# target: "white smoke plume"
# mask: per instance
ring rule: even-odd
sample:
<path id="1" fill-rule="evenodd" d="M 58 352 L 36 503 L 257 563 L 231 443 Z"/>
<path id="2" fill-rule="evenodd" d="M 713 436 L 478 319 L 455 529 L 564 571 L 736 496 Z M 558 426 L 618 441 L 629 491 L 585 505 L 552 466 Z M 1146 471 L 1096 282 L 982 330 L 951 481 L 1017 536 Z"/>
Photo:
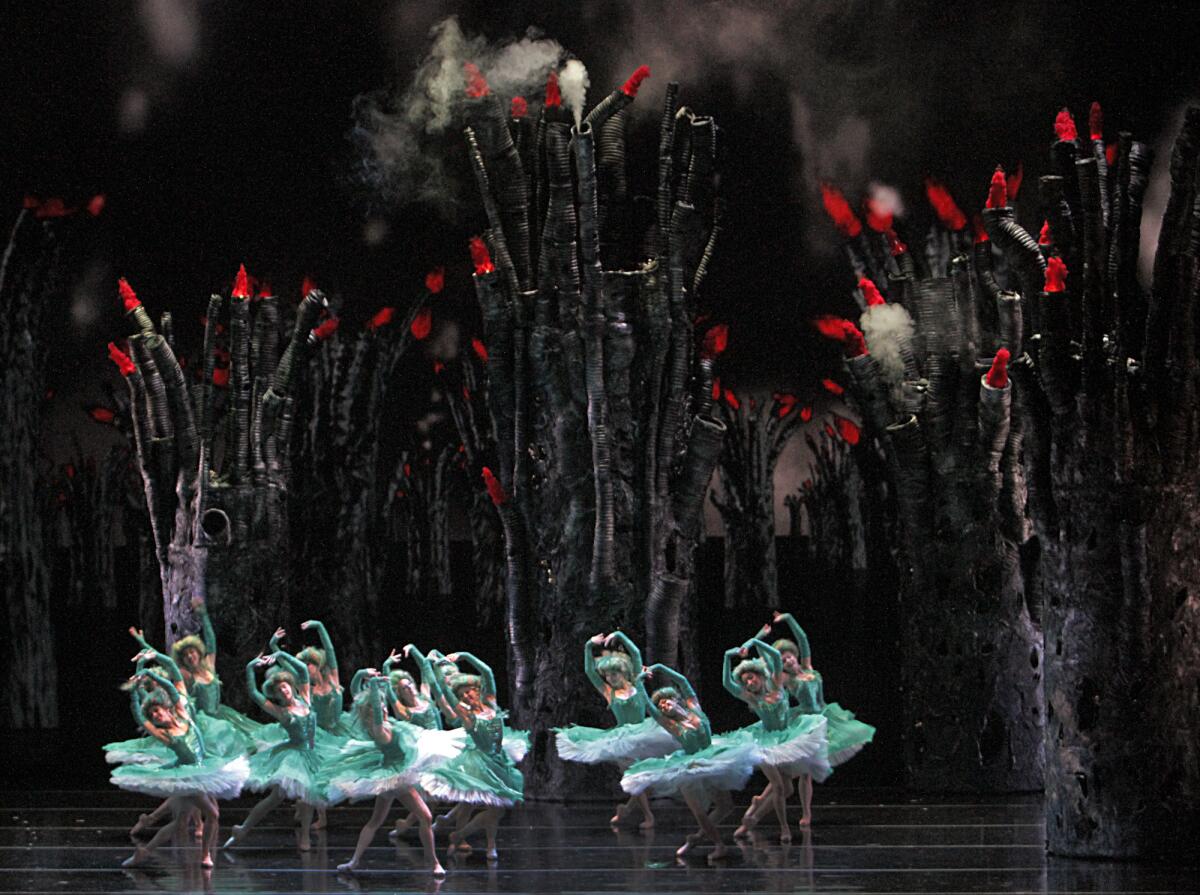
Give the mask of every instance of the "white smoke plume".
<path id="1" fill-rule="evenodd" d="M 491 91 L 503 97 L 542 92 L 547 74 L 565 54 L 560 44 L 531 30 L 521 38 L 498 42 L 465 34 L 453 15 L 435 24 L 430 30 L 431 46 L 409 82 L 402 89 L 382 91 L 357 97 L 354 108 L 355 127 L 350 137 L 364 153 L 356 178 L 386 207 L 422 199 L 445 211 L 459 200 L 462 186 L 444 165 L 445 151 L 439 141 L 459 120 L 458 112 L 465 96 L 464 63 L 477 65 L 487 80 Z"/>
<path id="2" fill-rule="evenodd" d="M 563 101 L 574 117 L 576 129 L 581 125 L 587 90 L 591 86 L 587 70 L 583 63 L 577 59 L 572 59 L 567 61 L 565 65 L 559 74 L 559 84 Z"/>
<path id="3" fill-rule="evenodd" d="M 880 213 L 889 213 L 898 218 L 904 216 L 905 210 L 903 199 L 898 189 L 888 184 L 877 181 L 871 181 L 868 186 L 868 195 L 870 199 Z"/>
<path id="4" fill-rule="evenodd" d="M 911 343 L 914 333 L 914 323 L 905 308 L 897 304 L 879 304 L 867 308 L 860 317 L 860 325 L 870 354 L 874 356 L 892 393 L 897 396 L 905 377 L 903 361 L 899 346 L 902 340 Z"/>

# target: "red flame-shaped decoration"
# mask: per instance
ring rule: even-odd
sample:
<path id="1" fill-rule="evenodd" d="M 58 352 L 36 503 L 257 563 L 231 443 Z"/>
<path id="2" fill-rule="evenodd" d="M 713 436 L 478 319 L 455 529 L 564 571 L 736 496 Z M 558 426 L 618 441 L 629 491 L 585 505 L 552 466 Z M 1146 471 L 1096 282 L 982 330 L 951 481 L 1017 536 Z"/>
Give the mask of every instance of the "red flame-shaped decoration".
<path id="1" fill-rule="evenodd" d="M 1004 389 L 1008 383 L 1008 376 L 1007 369 L 1010 358 L 1010 351 L 1002 346 L 997 352 L 986 376 L 986 382 L 989 387 L 996 389 Z"/>
<path id="2" fill-rule="evenodd" d="M 86 207 L 88 212 L 91 216 L 96 217 L 100 215 L 106 203 L 106 196 L 103 194 L 95 194 L 89 201 Z"/>
<path id="3" fill-rule="evenodd" d="M 224 388 L 228 387 L 230 380 L 230 368 L 226 367 L 214 367 L 212 377 L 213 385 L 219 388 Z"/>
<path id="4" fill-rule="evenodd" d="M 731 389 L 723 389 L 723 399 L 728 406 L 735 410 L 740 409 L 740 401 Z"/>
<path id="5" fill-rule="evenodd" d="M 952 231 L 960 231 L 966 226 L 967 220 L 965 216 L 958 206 L 947 188 L 931 176 L 926 176 L 925 181 L 925 189 L 927 198 L 939 220 L 944 227 Z"/>
<path id="6" fill-rule="evenodd" d="M 985 207 L 991 209 L 1005 208 L 1008 204 L 1007 183 L 1003 167 L 998 164 L 991 178 L 990 185 Z"/>
<path id="7" fill-rule="evenodd" d="M 323 341 L 331 337 L 337 330 L 340 324 L 340 319 L 335 317 L 330 317 L 322 322 L 310 332 L 312 336 L 316 341 Z"/>
<path id="8" fill-rule="evenodd" d="M 1015 172 L 1007 176 L 1006 181 L 1007 198 L 1010 202 L 1017 198 L 1023 179 L 1023 163 L 1019 162 Z"/>
<path id="9" fill-rule="evenodd" d="M 1060 293 L 1065 291 L 1068 271 L 1064 261 L 1059 256 L 1052 256 L 1047 259 L 1047 267 L 1045 273 L 1044 291 L 1048 293 Z"/>
<path id="10" fill-rule="evenodd" d="M 528 113 L 528 104 L 525 98 L 520 96 L 515 96 L 511 98 L 510 107 L 510 114 L 512 118 L 517 119 L 525 118 Z"/>
<path id="11" fill-rule="evenodd" d="M 437 294 L 443 291 L 445 283 L 445 270 L 443 266 L 438 266 L 427 273 L 424 281 L 426 289 L 433 294 Z"/>
<path id="12" fill-rule="evenodd" d="M 834 395 L 842 395 L 844 392 L 844 388 L 836 382 L 828 378 L 821 379 L 822 386 L 829 392 Z"/>
<path id="13" fill-rule="evenodd" d="M 715 325 L 707 330 L 701 344 L 700 353 L 701 357 L 707 359 L 713 359 L 719 356 L 726 350 L 728 343 L 728 325 L 723 323 Z"/>
<path id="14" fill-rule="evenodd" d="M 1043 224 L 1040 230 L 1038 238 L 1038 244 L 1042 246 L 1047 246 L 1052 244 L 1051 228 L 1048 220 L 1044 220 Z"/>
<path id="15" fill-rule="evenodd" d="M 1073 142 L 1077 140 L 1077 130 L 1075 122 L 1068 108 L 1064 107 L 1057 114 L 1054 124 L 1054 128 L 1056 136 L 1059 141 Z"/>
<path id="16" fill-rule="evenodd" d="M 1091 140 L 1096 141 L 1103 141 L 1103 114 L 1101 106 L 1098 101 L 1092 101 L 1089 111 L 1089 132 Z"/>
<path id="17" fill-rule="evenodd" d="M 834 413 L 834 419 L 838 433 L 846 442 L 852 446 L 859 443 L 861 435 L 860 427 L 852 421 Z"/>
<path id="18" fill-rule="evenodd" d="M 242 299 L 248 299 L 251 295 L 251 290 L 249 282 L 249 276 L 243 263 L 239 267 L 231 293 L 231 298 Z"/>
<path id="19" fill-rule="evenodd" d="M 486 346 L 482 340 L 477 337 L 473 337 L 471 341 L 471 346 L 475 354 L 483 363 L 487 363 L 489 355 Z"/>
<path id="20" fill-rule="evenodd" d="M 559 87 L 557 71 L 551 70 L 548 74 L 547 78 L 545 100 L 545 106 L 549 108 L 562 106 L 562 99 Z"/>
<path id="21" fill-rule="evenodd" d="M 800 413 L 800 417 L 801 421 L 806 423 L 812 420 L 813 416 L 813 408 L 807 404 L 806 406 L 802 407 Z"/>
<path id="22" fill-rule="evenodd" d="M 868 227 L 876 232 L 885 233 L 892 229 L 894 222 L 894 213 L 877 200 L 868 197 L 864 201 L 863 206 Z"/>
<path id="23" fill-rule="evenodd" d="M 885 234 L 888 241 L 890 254 L 894 257 L 904 254 L 908 251 L 908 247 L 899 237 L 894 229 L 888 229 Z"/>
<path id="24" fill-rule="evenodd" d="M 650 76 L 650 70 L 649 66 L 644 64 L 639 66 L 621 87 L 621 91 L 626 95 L 632 98 L 636 96 L 643 81 Z"/>
<path id="25" fill-rule="evenodd" d="M 820 186 L 823 204 L 826 212 L 837 230 L 846 238 L 853 238 L 859 235 L 862 229 L 861 223 L 840 190 L 828 183 L 822 183 Z"/>
<path id="26" fill-rule="evenodd" d="M 484 76 L 476 64 L 469 62 L 464 62 L 463 67 L 467 82 L 466 95 L 471 98 L 481 98 L 490 94 L 490 88 Z"/>
<path id="27" fill-rule="evenodd" d="M 1109 167 L 1112 167 L 1116 165 L 1118 157 L 1118 144 L 1115 142 L 1106 144 L 1105 149 L 1105 155 L 1106 161 Z"/>
<path id="28" fill-rule="evenodd" d="M 711 396 L 714 401 L 720 398 L 721 392 L 721 383 L 719 378 L 714 377 L 711 393 Z"/>
<path id="29" fill-rule="evenodd" d="M 813 324 L 823 336 L 841 342 L 846 356 L 852 358 L 867 354 L 867 349 L 863 335 L 856 325 L 848 320 L 830 315 L 824 315 L 814 320 Z"/>
<path id="30" fill-rule="evenodd" d="M 315 281 L 311 276 L 305 275 L 303 278 L 301 288 L 301 294 L 302 298 L 305 297 L 318 287 Z"/>
<path id="31" fill-rule="evenodd" d="M 128 376 L 135 371 L 135 366 L 130 357 L 113 342 L 109 342 L 107 346 L 109 357 L 117 367 L 122 376 Z"/>
<path id="32" fill-rule="evenodd" d="M 114 423 L 116 415 L 114 411 L 109 408 L 98 405 L 94 405 L 86 408 L 86 411 L 91 419 L 99 423 L 112 425 Z"/>
<path id="33" fill-rule="evenodd" d="M 435 360 L 433 364 L 433 371 L 435 375 L 439 375 L 444 372 L 446 368 L 445 363 L 439 360 Z"/>
<path id="34" fill-rule="evenodd" d="M 486 244 L 482 238 L 478 236 L 473 236 L 470 240 L 470 252 L 476 275 L 492 272 L 496 269 L 493 264 Z"/>
<path id="35" fill-rule="evenodd" d="M 129 312 L 142 305 L 133 289 L 125 278 L 120 278 L 118 282 L 119 294 L 122 299 L 125 312 Z"/>
<path id="36" fill-rule="evenodd" d="M 779 418 L 784 418 L 793 410 L 798 400 L 796 396 L 788 393 L 774 393 L 773 398 L 779 405 L 776 412 Z"/>
<path id="37" fill-rule="evenodd" d="M 866 277 L 861 277 L 858 283 L 858 287 L 862 293 L 868 307 L 886 304 L 886 301 L 872 280 Z"/>
<path id="38" fill-rule="evenodd" d="M 507 503 L 510 498 L 499 481 L 492 472 L 489 467 L 482 467 L 482 476 L 489 496 L 494 505 L 498 507 Z"/>
<path id="39" fill-rule="evenodd" d="M 259 283 L 255 298 L 258 299 L 273 298 L 273 290 L 269 281 L 264 280 Z"/>
<path id="40" fill-rule="evenodd" d="M 394 319 L 396 308 L 389 306 L 379 309 L 367 323 L 365 328 L 369 331 L 374 331 L 391 323 Z"/>
<path id="41" fill-rule="evenodd" d="M 414 318 L 410 327 L 410 332 L 415 340 L 421 341 L 428 337 L 432 328 L 432 312 L 430 307 L 422 307 Z"/>

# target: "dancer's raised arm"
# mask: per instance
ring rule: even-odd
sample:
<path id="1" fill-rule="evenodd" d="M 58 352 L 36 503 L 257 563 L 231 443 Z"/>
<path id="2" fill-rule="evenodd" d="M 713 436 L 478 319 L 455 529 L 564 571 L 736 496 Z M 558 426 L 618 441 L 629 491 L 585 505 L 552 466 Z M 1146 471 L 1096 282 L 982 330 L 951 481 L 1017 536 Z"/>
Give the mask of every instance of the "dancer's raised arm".
<path id="1" fill-rule="evenodd" d="M 217 641 L 214 629 L 204 601 L 199 598 L 193 598 L 191 605 L 194 612 L 199 619 L 201 638 L 205 648 L 204 662 L 209 671 L 215 670 L 217 648 Z"/>
<path id="2" fill-rule="evenodd" d="M 633 668 L 637 669 L 643 667 L 643 659 L 639 649 L 627 635 L 620 631 L 614 631 L 605 638 L 604 643 L 605 647 L 610 647 L 614 644 L 620 645 L 629 656 Z"/>
<path id="3" fill-rule="evenodd" d="M 338 664 L 333 644 L 323 623 L 317 620 L 308 620 L 301 624 L 302 630 L 315 630 L 318 635 L 322 649 L 325 654 L 325 664 L 328 677 L 335 687 L 340 686 L 338 679 Z"/>
<path id="4" fill-rule="evenodd" d="M 469 663 L 478 670 L 483 683 L 483 694 L 485 698 L 495 699 L 497 691 L 495 679 L 491 667 L 476 657 L 472 653 L 461 651 L 447 656 L 452 662 L 464 661 Z"/>
<path id="5" fill-rule="evenodd" d="M 810 644 L 806 634 L 791 613 L 781 613 L 775 612 L 773 621 L 786 623 L 796 642 L 799 652 L 799 658 L 803 667 L 811 669 L 812 665 Z"/>

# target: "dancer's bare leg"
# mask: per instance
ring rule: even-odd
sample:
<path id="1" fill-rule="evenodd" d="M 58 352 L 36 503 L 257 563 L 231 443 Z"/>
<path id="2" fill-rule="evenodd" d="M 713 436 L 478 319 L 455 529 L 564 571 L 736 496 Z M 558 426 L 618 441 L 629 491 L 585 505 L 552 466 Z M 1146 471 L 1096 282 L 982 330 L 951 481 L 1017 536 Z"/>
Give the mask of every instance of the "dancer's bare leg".
<path id="1" fill-rule="evenodd" d="M 205 867 L 213 867 L 213 851 L 216 846 L 219 835 L 219 807 L 215 799 L 210 796 L 201 796 L 196 799 L 197 810 L 200 814 L 203 831 L 201 842 L 201 864 Z"/>
<path id="2" fill-rule="evenodd" d="M 797 789 L 801 800 L 802 808 L 802 816 L 799 822 L 800 827 L 806 827 L 811 825 L 812 817 L 812 806 L 813 784 L 812 776 L 807 774 L 797 780 Z"/>
<path id="3" fill-rule="evenodd" d="M 711 862 L 719 860 L 725 856 L 726 848 L 721 838 L 718 828 L 706 810 L 707 806 L 702 796 L 690 788 L 684 788 L 681 792 L 688 807 L 696 819 L 704 836 L 714 843 L 714 848 L 707 859 Z M 683 857 L 689 850 L 693 843 L 690 836 L 688 841 L 676 851 L 677 857 Z"/>
<path id="4" fill-rule="evenodd" d="M 759 795 L 752 798 L 751 803 L 744 814 L 740 824 L 733 834 L 735 838 L 748 838 L 752 829 L 756 826 L 759 821 L 761 812 L 765 806 L 770 805 L 774 797 L 775 790 L 770 775 L 767 775 L 768 784 Z"/>
<path id="5" fill-rule="evenodd" d="M 458 847 L 462 843 L 472 834 L 482 829 L 486 832 L 490 829 L 489 840 L 489 851 L 494 851 L 494 840 L 495 826 L 506 809 L 502 807 L 490 806 L 477 811 L 462 827 L 457 829 L 451 834 L 450 843 L 452 848 Z"/>
<path id="6" fill-rule="evenodd" d="M 643 815 L 643 819 L 639 824 L 639 828 L 643 830 L 649 830 L 653 828 L 655 824 L 655 820 L 651 810 L 648 795 L 644 792 L 635 797 L 641 809 Z"/>
<path id="7" fill-rule="evenodd" d="M 327 815 L 325 807 L 320 807 L 316 809 L 317 817 L 316 821 L 312 823 L 311 828 L 312 830 L 317 831 L 327 828 Z"/>
<path id="8" fill-rule="evenodd" d="M 306 852 L 311 850 L 311 833 L 314 810 L 314 806 L 306 802 L 301 802 L 299 806 L 300 808 L 300 820 L 299 851 Z"/>
<path id="9" fill-rule="evenodd" d="M 419 836 L 429 868 L 436 878 L 445 877 L 445 871 L 437 857 L 434 836 L 432 829 L 432 814 L 424 800 L 416 789 L 411 788 L 397 793 L 402 804 L 409 809 L 408 817 L 415 818 L 418 825 Z"/>
<path id="10" fill-rule="evenodd" d="M 354 853 L 350 860 L 337 866 L 338 872 L 351 872 L 357 869 L 363 855 L 390 811 L 395 797 L 391 794 L 382 794 L 376 797 L 372 814 L 360 832 Z"/>
<path id="11" fill-rule="evenodd" d="M 231 836 L 224 842 L 224 847 L 229 848 L 242 839 L 246 834 L 283 801 L 284 795 L 279 788 L 275 787 L 268 795 L 257 803 L 242 824 L 233 826 Z"/>
<path id="12" fill-rule="evenodd" d="M 767 788 L 771 790 L 771 806 L 774 810 L 780 827 L 780 842 L 790 842 L 792 837 L 786 811 L 786 800 L 791 790 L 789 781 L 785 782 L 784 776 L 777 767 L 764 765 L 762 769 L 770 782 Z"/>
<path id="13" fill-rule="evenodd" d="M 167 798 L 162 801 L 153 811 L 147 814 L 141 814 L 135 824 L 131 829 L 129 834 L 131 839 L 135 838 L 138 834 L 148 827 L 156 826 L 172 810 L 171 799 Z"/>
<path id="14" fill-rule="evenodd" d="M 183 815 L 184 797 L 174 797 L 169 800 L 173 814 L 172 819 L 158 829 L 153 837 L 146 844 L 137 844 L 134 854 L 121 863 L 123 867 L 138 866 L 148 860 L 153 851 L 173 836 Z"/>

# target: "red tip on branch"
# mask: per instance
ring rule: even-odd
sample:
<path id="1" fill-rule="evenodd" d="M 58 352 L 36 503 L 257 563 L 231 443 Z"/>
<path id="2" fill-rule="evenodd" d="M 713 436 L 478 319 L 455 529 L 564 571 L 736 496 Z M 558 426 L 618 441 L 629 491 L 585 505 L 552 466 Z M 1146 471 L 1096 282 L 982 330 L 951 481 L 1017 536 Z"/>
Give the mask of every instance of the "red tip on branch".
<path id="1" fill-rule="evenodd" d="M 490 94 L 490 88 L 484 76 L 476 64 L 469 62 L 464 62 L 463 67 L 467 83 L 466 88 L 466 95 L 471 98 L 481 98 Z"/>
<path id="2" fill-rule="evenodd" d="M 125 312 L 129 312 L 142 305 L 133 289 L 125 278 L 120 278 L 118 282 L 119 293 L 122 300 Z"/>
<path id="3" fill-rule="evenodd" d="M 427 273 L 425 277 L 425 286 L 428 291 L 433 294 L 437 294 L 443 291 L 445 283 L 445 270 L 443 266 L 438 266 Z"/>
<path id="4" fill-rule="evenodd" d="M 395 308 L 390 306 L 379 309 L 367 323 L 365 328 L 369 331 L 374 331 L 389 324 L 393 321 L 395 314 Z"/>
<path id="5" fill-rule="evenodd" d="M 326 340 L 332 336 L 337 330 L 340 324 L 340 319 L 335 317 L 330 317 L 322 322 L 311 331 L 311 336 L 318 342 Z"/>
<path id="6" fill-rule="evenodd" d="M 245 299 L 251 297 L 251 288 L 249 282 L 249 276 L 243 263 L 239 267 L 231 293 L 232 298 Z"/>
<path id="7" fill-rule="evenodd" d="M 74 479 L 77 473 L 77 471 L 74 465 L 69 463 L 63 467 L 65 475 L 69 479 Z"/>
<path id="8" fill-rule="evenodd" d="M 433 371 L 435 375 L 439 375 L 444 372 L 446 368 L 445 363 L 439 360 L 435 360 L 433 364 Z"/>
<path id="9" fill-rule="evenodd" d="M 820 186 L 824 208 L 835 227 L 845 238 L 852 238 L 858 236 L 862 229 L 861 223 L 840 190 L 828 183 L 822 183 Z"/>
<path id="10" fill-rule="evenodd" d="M 559 87 L 557 71 L 551 70 L 548 74 L 547 78 L 545 100 L 545 106 L 549 108 L 562 106 L 562 99 Z"/>
<path id="11" fill-rule="evenodd" d="M 826 378 L 821 380 L 822 386 L 829 392 L 834 395 L 841 395 L 844 393 L 844 389 L 840 384 L 830 379 Z"/>
<path id="12" fill-rule="evenodd" d="M 813 324 L 823 336 L 841 342 L 845 356 L 852 358 L 867 354 L 867 349 L 863 335 L 856 325 L 848 320 L 830 315 L 824 315 L 814 320 Z"/>
<path id="13" fill-rule="evenodd" d="M 621 91 L 628 96 L 632 98 L 636 96 L 643 81 L 650 76 L 650 70 L 649 66 L 644 64 L 639 66 L 621 87 Z"/>
<path id="14" fill-rule="evenodd" d="M 471 341 L 471 346 L 473 351 L 476 355 L 483 363 L 487 363 L 489 356 L 486 346 L 482 340 L 477 337 L 473 337 Z"/>
<path id="15" fill-rule="evenodd" d="M 801 421 L 806 423 L 812 420 L 813 414 L 813 408 L 807 405 L 802 407 L 800 413 L 800 417 Z"/>
<path id="16" fill-rule="evenodd" d="M 219 388 L 224 388 L 228 387 L 230 380 L 230 367 L 214 367 L 212 377 L 213 385 Z"/>
<path id="17" fill-rule="evenodd" d="M 1098 101 L 1092 101 L 1089 111 L 1089 132 L 1091 140 L 1096 141 L 1103 141 L 1103 111 Z"/>
<path id="18" fill-rule="evenodd" d="M 890 254 L 894 257 L 896 257 L 907 252 L 909 247 L 901 240 L 894 229 L 888 229 L 885 234 L 888 241 Z"/>
<path id="19" fill-rule="evenodd" d="M 60 218 L 69 216 L 75 213 L 78 209 L 77 207 L 68 207 L 62 198 L 52 197 L 39 202 L 35 198 L 33 206 L 28 205 L 29 198 L 26 199 L 27 207 L 34 207 L 36 219 Z"/>
<path id="20" fill-rule="evenodd" d="M 1068 271 L 1064 261 L 1059 256 L 1052 256 L 1047 259 L 1047 267 L 1045 273 L 1044 291 L 1048 293 L 1060 293 L 1065 291 Z"/>
<path id="21" fill-rule="evenodd" d="M 482 476 L 490 498 L 495 506 L 499 507 L 507 503 L 510 498 L 499 481 L 488 467 L 482 467 Z"/>
<path id="22" fill-rule="evenodd" d="M 779 405 L 776 411 L 779 418 L 784 418 L 793 410 L 798 400 L 796 396 L 788 393 L 774 393 L 773 398 Z"/>
<path id="23" fill-rule="evenodd" d="M 727 405 L 736 410 L 740 408 L 740 401 L 730 388 L 723 389 L 723 399 Z"/>
<path id="24" fill-rule="evenodd" d="M 1007 196 L 1010 201 L 1017 198 L 1023 179 L 1023 163 L 1019 162 L 1015 172 L 1007 176 L 1006 181 Z"/>
<path id="25" fill-rule="evenodd" d="M 1008 376 L 1007 369 L 1010 358 L 1010 351 L 1002 346 L 997 352 L 986 376 L 986 382 L 989 387 L 996 389 L 1004 389 L 1008 383 Z"/>
<path id="26" fill-rule="evenodd" d="M 1077 140 L 1077 130 L 1075 122 L 1068 108 L 1064 107 L 1057 114 L 1054 124 L 1054 128 L 1056 136 L 1059 141 L 1064 141 L 1073 142 Z"/>
<path id="27" fill-rule="evenodd" d="M 314 290 L 317 289 L 317 285 L 315 281 L 311 276 L 305 275 L 303 278 L 301 288 L 301 297 L 304 298 Z"/>
<path id="28" fill-rule="evenodd" d="M 721 392 L 721 383 L 719 378 L 714 377 L 712 387 L 711 396 L 714 401 L 720 398 Z"/>
<path id="29" fill-rule="evenodd" d="M 967 219 L 956 203 L 949 191 L 944 185 L 932 177 L 928 175 L 925 179 L 926 196 L 929 202 L 942 225 L 952 231 L 961 231 L 966 225 Z"/>
<path id="30" fill-rule="evenodd" d="M 524 97 L 519 96 L 515 96 L 511 99 L 510 106 L 510 116 L 515 119 L 525 118 L 528 113 L 528 104 Z"/>
<path id="31" fill-rule="evenodd" d="M 128 376 L 135 371 L 135 366 L 130 357 L 113 342 L 109 342 L 107 346 L 109 357 L 119 370 L 122 376 Z"/>
<path id="32" fill-rule="evenodd" d="M 972 224 L 974 236 L 974 241 L 976 244 L 989 241 L 989 237 L 983 222 L 982 215 L 975 213 L 972 218 Z"/>
<path id="33" fill-rule="evenodd" d="M 106 198 L 105 194 L 95 194 L 89 201 L 86 207 L 87 211 L 91 216 L 96 217 L 100 215 L 106 203 Z"/>
<path id="34" fill-rule="evenodd" d="M 1005 173 L 1001 165 L 997 165 L 992 175 L 985 207 L 991 209 L 1002 208 L 1008 206 L 1007 185 Z"/>
<path id="35" fill-rule="evenodd" d="M 714 359 L 722 354 L 726 350 L 728 343 L 728 325 L 723 323 L 715 325 L 707 330 L 701 344 L 700 353 L 701 357 L 707 359 Z"/>
<path id="36" fill-rule="evenodd" d="M 256 299 L 273 298 L 273 289 L 269 281 L 264 280 L 260 282 L 256 291 Z"/>
<path id="37" fill-rule="evenodd" d="M 1105 155 L 1106 161 L 1109 167 L 1112 167 L 1116 165 L 1118 157 L 1118 144 L 1115 142 L 1106 144 L 1105 149 Z"/>
<path id="38" fill-rule="evenodd" d="M 838 434 L 850 445 L 856 445 L 860 442 L 861 432 L 859 426 L 849 419 L 834 414 L 834 419 Z"/>
<path id="39" fill-rule="evenodd" d="M 858 283 L 858 286 L 868 306 L 873 306 L 886 304 L 885 300 L 876 286 L 873 281 L 866 277 L 861 277 Z"/>
<path id="40" fill-rule="evenodd" d="M 430 307 L 422 307 L 414 318 L 410 327 L 410 332 L 415 340 L 421 341 L 428 337 L 432 328 L 432 312 Z"/>
<path id="41" fill-rule="evenodd" d="M 1040 230 L 1038 238 L 1038 244 L 1041 246 L 1047 246 L 1052 244 L 1052 239 L 1050 225 L 1048 220 L 1044 220 L 1043 224 Z"/>
<path id="42" fill-rule="evenodd" d="M 99 405 L 95 405 L 87 408 L 88 415 L 96 422 L 110 425 L 114 423 L 116 416 L 115 412 L 109 408 Z"/>
<path id="43" fill-rule="evenodd" d="M 478 236 L 473 236 L 470 240 L 470 252 L 476 275 L 492 272 L 496 269 L 493 264 L 486 244 L 482 238 Z"/>
<path id="44" fill-rule="evenodd" d="M 892 229 L 894 221 L 894 213 L 879 202 L 868 197 L 864 200 L 863 207 L 868 227 L 876 232 L 885 233 Z"/>

